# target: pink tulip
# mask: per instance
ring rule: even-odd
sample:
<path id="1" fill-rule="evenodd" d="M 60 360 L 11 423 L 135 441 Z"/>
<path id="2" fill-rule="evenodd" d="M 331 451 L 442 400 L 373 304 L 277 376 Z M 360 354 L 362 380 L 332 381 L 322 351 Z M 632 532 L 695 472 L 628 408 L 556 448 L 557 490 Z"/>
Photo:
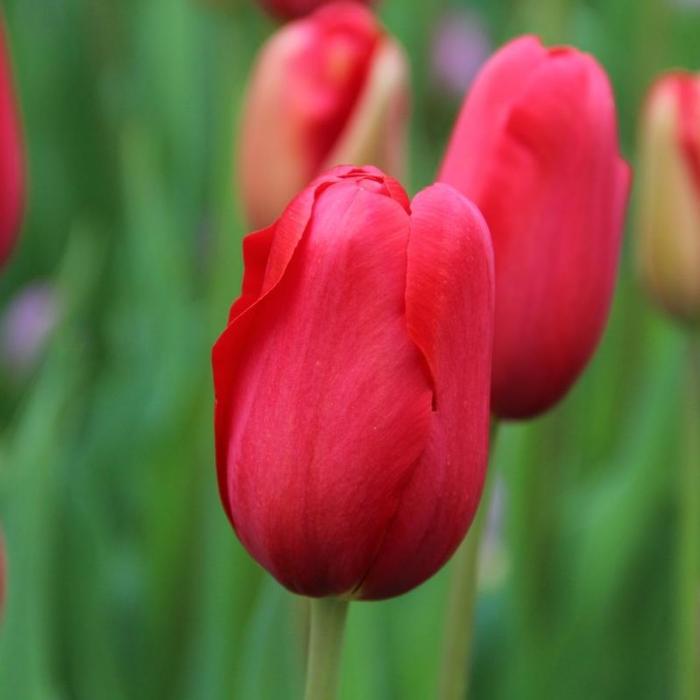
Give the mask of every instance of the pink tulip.
<path id="1" fill-rule="evenodd" d="M 24 180 L 22 150 L 20 140 L 20 133 L 12 82 L 10 61 L 6 43 L 2 17 L 0 17 L 0 266 L 6 262 L 14 246 L 21 222 L 24 194 Z"/>
<path id="2" fill-rule="evenodd" d="M 360 5 L 346 2 L 325 6 L 309 17 L 290 24 L 279 30 L 263 47 L 253 73 L 245 100 L 239 140 L 238 178 L 248 219 L 253 229 L 269 225 L 281 212 L 291 198 L 321 172 L 337 164 L 370 162 L 399 178 L 403 169 L 404 135 L 408 112 L 407 62 L 398 44 L 381 30 L 371 12 Z"/>
<path id="3" fill-rule="evenodd" d="M 546 410 L 563 397 L 589 361 L 602 335 L 613 295 L 630 179 L 629 169 L 619 154 L 614 98 L 606 74 L 593 58 L 572 48 L 546 48 L 534 37 L 524 37 L 507 44 L 484 66 L 465 101 L 439 174 L 440 181 L 453 185 L 478 205 L 487 221 L 493 240 L 496 270 L 496 309 L 492 406 L 496 415 L 506 418 L 526 418 Z"/>
<path id="4" fill-rule="evenodd" d="M 399 183 L 374 168 L 340 167 L 321 177 L 299 195 L 272 226 L 249 236 L 244 242 L 245 272 L 241 296 L 232 306 L 228 325 L 213 349 L 216 406 L 215 419 L 219 485 L 224 507 L 241 541 L 256 560 L 292 591 L 312 596 L 338 596 L 373 599 L 398 595 L 420 584 L 443 565 L 465 535 L 479 501 L 487 460 L 493 288 L 491 249 L 487 230 L 479 211 L 447 185 L 435 185 L 418 194 L 411 203 Z"/>

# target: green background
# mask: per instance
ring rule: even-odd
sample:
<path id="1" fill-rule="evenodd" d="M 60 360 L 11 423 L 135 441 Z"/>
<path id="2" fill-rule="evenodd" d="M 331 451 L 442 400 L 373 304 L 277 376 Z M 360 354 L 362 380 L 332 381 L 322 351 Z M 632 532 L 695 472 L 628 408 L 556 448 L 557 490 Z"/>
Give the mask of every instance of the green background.
<path id="1" fill-rule="evenodd" d="M 237 542 L 219 505 L 213 461 L 210 349 L 241 282 L 240 238 L 246 232 L 231 178 L 234 128 L 255 51 L 274 26 L 251 2 L 163 0 L 16 0 L 4 2 L 24 120 L 31 181 L 28 210 L 20 246 L 0 280 L 0 309 L 31 280 L 52 280 L 60 297 L 62 320 L 37 367 L 21 379 L 0 367 L 0 517 L 8 551 L 9 598 L 0 630 L 0 698 L 10 700 L 161 698 L 264 700 L 301 697 L 304 607 L 255 565 Z M 612 316 L 601 349 L 569 397 L 543 420 L 502 427 L 493 467 L 503 476 L 505 519 L 484 571 L 478 604 L 473 698 L 668 698 L 674 694 L 679 667 L 679 505 L 684 494 L 679 465 L 686 338 L 651 308 L 635 280 L 630 224 Z M 623 152 L 634 163 L 638 112 L 647 86 L 656 72 L 676 66 L 700 67 L 700 10 L 654 0 L 484 0 L 460 5 L 480 13 L 495 46 L 522 32 L 538 32 L 549 42 L 568 42 L 592 52 L 608 69 L 618 98 Z M 342 679 L 342 698 L 431 699 L 436 684 L 448 567 L 421 588 L 392 602 L 351 605 Z M 409 192 L 431 183 L 459 103 L 435 90 L 429 73 L 430 28 L 449 3 L 435 0 L 385 0 L 379 10 L 385 24 L 407 47 L 414 75 Z"/>

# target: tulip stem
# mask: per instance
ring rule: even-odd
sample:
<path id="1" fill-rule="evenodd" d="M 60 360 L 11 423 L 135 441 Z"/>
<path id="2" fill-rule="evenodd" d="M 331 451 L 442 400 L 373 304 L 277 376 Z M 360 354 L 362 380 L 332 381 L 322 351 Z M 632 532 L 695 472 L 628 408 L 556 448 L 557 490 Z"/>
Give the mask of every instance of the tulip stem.
<path id="1" fill-rule="evenodd" d="M 335 598 L 313 598 L 310 603 L 311 617 L 305 700 L 331 700 L 336 697 L 340 674 L 340 665 L 344 630 L 348 606 L 348 601 Z"/>
<path id="2" fill-rule="evenodd" d="M 466 537 L 458 549 L 453 559 L 442 646 L 442 662 L 439 679 L 438 698 L 442 700 L 463 700 L 468 697 L 469 673 L 472 655 L 474 618 L 477 594 L 479 553 L 482 537 L 490 506 L 493 478 L 491 474 L 493 467 L 489 465 L 482 496 L 476 516 Z M 494 418 L 491 427 L 491 454 L 495 443 L 498 424 Z"/>
<path id="3" fill-rule="evenodd" d="M 688 700 L 700 697 L 700 435 L 698 431 L 700 423 L 700 344 L 696 336 L 691 338 L 689 346 L 684 429 L 685 434 L 681 464 L 679 502 L 680 527 L 679 536 L 679 618 L 677 622 L 679 636 L 678 671 L 679 675 L 678 700 Z"/>

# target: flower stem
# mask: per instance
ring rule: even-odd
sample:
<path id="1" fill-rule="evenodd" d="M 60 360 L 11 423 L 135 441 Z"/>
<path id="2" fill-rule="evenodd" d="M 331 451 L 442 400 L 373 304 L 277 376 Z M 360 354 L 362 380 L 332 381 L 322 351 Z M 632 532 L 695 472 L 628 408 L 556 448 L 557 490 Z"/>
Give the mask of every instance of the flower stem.
<path id="1" fill-rule="evenodd" d="M 443 638 L 442 663 L 439 680 L 438 697 L 442 700 L 464 700 L 468 693 L 469 670 L 472 652 L 474 615 L 477 593 L 477 580 L 479 551 L 490 504 L 493 479 L 491 475 L 492 467 L 489 467 L 479 508 L 467 536 L 458 549 L 453 559 Z M 493 451 L 498 423 L 494 420 L 491 427 L 491 451 Z"/>
<path id="2" fill-rule="evenodd" d="M 340 674 L 340 664 L 344 629 L 348 606 L 348 601 L 335 598 L 318 598 L 310 600 L 311 619 L 305 700 L 331 700 L 336 697 Z"/>
<path id="3" fill-rule="evenodd" d="M 679 538 L 679 567 L 678 654 L 678 671 L 679 675 L 678 700 L 688 700 L 700 697 L 700 436 L 699 432 L 700 418 L 700 347 L 697 337 L 690 337 L 686 386 L 687 393 L 685 411 L 683 451 L 681 457 L 679 504 L 680 527 Z"/>

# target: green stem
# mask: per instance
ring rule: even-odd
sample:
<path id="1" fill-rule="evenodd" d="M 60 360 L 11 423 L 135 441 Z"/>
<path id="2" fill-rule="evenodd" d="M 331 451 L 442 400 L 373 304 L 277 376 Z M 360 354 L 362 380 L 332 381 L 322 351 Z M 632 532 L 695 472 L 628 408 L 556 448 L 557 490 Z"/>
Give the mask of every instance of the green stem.
<path id="1" fill-rule="evenodd" d="M 320 598 L 310 600 L 311 620 L 305 700 L 331 700 L 336 697 L 339 682 L 343 635 L 347 613 L 348 601 L 335 598 Z"/>
<path id="2" fill-rule="evenodd" d="M 453 559 L 443 639 L 442 662 L 439 680 L 438 699 L 443 700 L 463 700 L 467 698 L 470 662 L 472 653 L 474 615 L 477 593 L 479 551 L 491 500 L 491 487 L 494 480 L 491 474 L 493 467 L 489 466 L 483 493 L 477 514 L 467 536 L 458 549 Z M 495 442 L 497 423 L 494 419 L 491 429 L 491 453 Z"/>
<path id="3" fill-rule="evenodd" d="M 698 352 L 700 345 L 697 338 L 692 338 L 689 346 L 688 373 L 686 384 L 686 397 L 683 450 L 681 460 L 679 504 L 680 508 L 679 557 L 679 593 L 678 646 L 679 700 L 693 700 L 700 697 L 700 435 L 698 431 L 700 424 L 700 359 Z"/>

